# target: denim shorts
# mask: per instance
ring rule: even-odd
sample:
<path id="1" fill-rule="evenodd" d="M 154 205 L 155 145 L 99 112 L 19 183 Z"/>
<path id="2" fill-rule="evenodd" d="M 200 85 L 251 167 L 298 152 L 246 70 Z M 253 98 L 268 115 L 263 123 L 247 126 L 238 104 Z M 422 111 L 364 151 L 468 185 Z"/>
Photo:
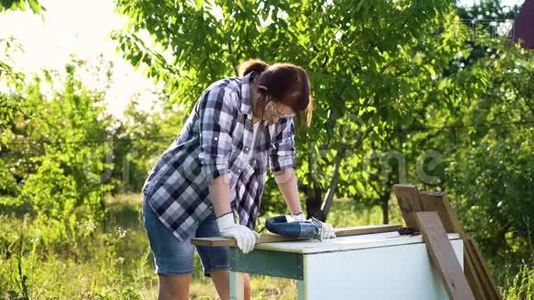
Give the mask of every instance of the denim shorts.
<path id="1" fill-rule="evenodd" d="M 151 248 L 154 257 L 155 273 L 163 275 L 175 275 L 190 274 L 193 272 L 194 246 L 191 242 L 191 236 L 182 242 L 175 237 L 170 229 L 165 226 L 147 202 L 145 197 L 143 203 L 142 213 L 144 226 L 146 230 Z M 228 247 L 215 247 L 195 246 L 202 262 L 205 276 L 209 277 L 211 272 L 217 270 L 225 270 L 229 269 L 229 251 Z M 216 221 L 215 215 L 212 214 L 198 226 L 195 233 L 195 237 L 200 237 L 221 236 Z"/>

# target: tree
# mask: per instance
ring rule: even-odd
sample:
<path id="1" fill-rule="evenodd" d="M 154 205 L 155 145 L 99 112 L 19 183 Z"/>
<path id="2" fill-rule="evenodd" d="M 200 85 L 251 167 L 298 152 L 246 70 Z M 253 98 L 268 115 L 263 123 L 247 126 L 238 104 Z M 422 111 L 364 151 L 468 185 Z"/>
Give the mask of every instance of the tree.
<path id="1" fill-rule="evenodd" d="M 0 39 L 0 41 L 4 59 L 0 60 L 0 86 L 4 86 L 8 88 L 15 86 L 20 88 L 24 78 L 22 73 L 14 71 L 12 66 L 13 64 L 10 55 L 14 48 L 21 49 L 20 45 L 15 42 L 13 38 L 10 38 L 5 40 Z M 37 0 L 4 0 L 0 2 L 0 12 L 11 10 L 20 10 L 25 11 L 28 5 L 33 13 L 40 14 L 44 7 L 41 6 Z M 4 126 L 12 119 L 14 114 L 18 110 L 16 101 L 4 95 L 0 96 L 0 130 L 4 130 Z"/>
<path id="2" fill-rule="evenodd" d="M 106 141 L 111 120 L 105 113 L 102 105 L 103 93 L 88 90 L 76 77 L 76 62 L 66 66 L 66 75 L 64 79 L 47 71 L 43 77 L 34 76 L 32 80 L 7 93 L 0 93 L 1 98 L 17 103 L 17 108 L 10 118 L 1 120 L 6 125 L 0 135 L 1 147 L 0 172 L 7 179 L 0 187 L 0 198 L 3 204 L 8 198 L 19 205 L 27 205 L 30 213 L 36 216 L 36 224 L 42 226 L 47 233 L 39 237 L 44 244 L 81 242 L 80 235 L 84 234 L 79 228 L 86 225 L 92 228 L 102 223 L 105 211 L 104 198 L 111 185 L 102 181 L 102 176 L 110 166 L 105 159 L 111 155 L 110 145 Z M 45 84 L 52 92 L 52 96 L 45 96 L 41 89 Z M 64 85 L 57 89 L 57 82 L 64 81 Z"/>
<path id="3" fill-rule="evenodd" d="M 468 82 L 477 83 L 474 88 L 476 96 L 466 105 L 460 108 L 457 118 L 464 126 L 457 131 L 459 143 L 449 159 L 446 171 L 446 187 L 454 194 L 464 222 L 467 227 L 493 256 L 524 258 L 532 259 L 528 243 L 532 238 L 532 221 L 529 216 L 534 214 L 533 192 L 531 187 L 534 182 L 531 170 L 534 160 L 532 149 L 534 114 L 532 99 L 534 95 L 531 79 L 534 75 L 534 56 L 517 45 L 509 45 L 508 39 L 478 39 L 483 46 L 494 49 L 496 55 L 480 58 L 470 67 L 469 74 L 463 78 Z"/>
<path id="4" fill-rule="evenodd" d="M 24 11 L 29 7 L 33 13 L 35 13 L 40 14 L 45 8 L 40 4 L 38 0 L 2 0 L 4 1 L 0 1 L 0 12 L 7 10 L 19 10 Z"/>
<path id="5" fill-rule="evenodd" d="M 2 50 L 4 58 L 0 62 L 0 85 L 6 89 L 7 93 L 0 94 L 0 132 L 4 131 L 9 122 L 12 120 L 15 114 L 19 109 L 17 98 L 9 95 L 9 93 L 21 88 L 23 86 L 25 77 L 23 73 L 17 71 L 12 67 L 13 63 L 11 57 L 11 53 L 16 50 L 20 49 L 20 45 L 15 42 L 12 38 L 4 40 L 0 40 Z M 0 144 L 0 150 L 1 148 L 1 142 Z"/>
<path id="6" fill-rule="evenodd" d="M 259 57 L 269 62 L 288 61 L 307 67 L 318 103 L 311 130 L 300 129 L 297 137 L 299 168 L 302 189 L 305 195 L 308 213 L 324 220 L 332 203 L 339 181 L 349 177 L 351 182 L 363 181 L 366 172 L 358 169 L 371 145 L 363 142 L 368 139 L 385 140 L 387 131 L 401 124 L 411 124 L 418 120 L 411 110 L 419 100 L 420 93 L 431 93 L 424 89 L 435 85 L 429 84 L 445 65 L 461 43 L 454 41 L 458 28 L 451 4 L 447 1 L 396 1 L 362 1 L 356 4 L 352 1 L 312 1 L 294 2 L 250 1 L 186 2 L 117 1 L 119 11 L 130 16 L 130 24 L 126 30 L 115 35 L 124 56 L 136 66 L 144 66 L 149 76 L 165 83 L 170 103 L 179 102 L 190 108 L 201 90 L 211 82 L 224 76 L 234 75 L 239 62 L 252 57 Z M 146 44 L 139 36 L 145 29 L 155 41 L 155 46 Z M 350 189 L 349 193 L 358 194 L 358 190 Z M 352 169 L 341 176 L 338 172 Z"/>
<path id="7" fill-rule="evenodd" d="M 111 176 L 114 188 L 113 192 L 127 192 L 140 191 L 147 176 L 147 171 L 151 169 L 156 161 L 162 153 L 176 137 L 185 118 L 185 114 L 182 107 L 175 105 L 171 107 L 164 108 L 161 104 L 168 98 L 163 94 L 151 109 L 147 112 L 143 111 L 138 108 L 138 100 L 133 99 L 124 113 L 124 118 L 119 122 L 119 126 L 113 130 L 112 134 L 113 138 L 113 148 L 114 168 Z"/>

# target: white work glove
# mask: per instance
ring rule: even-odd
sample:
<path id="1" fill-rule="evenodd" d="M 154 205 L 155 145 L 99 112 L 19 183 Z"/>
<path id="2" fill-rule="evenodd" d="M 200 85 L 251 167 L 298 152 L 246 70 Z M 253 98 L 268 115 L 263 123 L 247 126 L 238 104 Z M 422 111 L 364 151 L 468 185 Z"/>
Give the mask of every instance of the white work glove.
<path id="1" fill-rule="evenodd" d="M 335 238 L 336 236 L 334 228 L 329 224 L 321 221 L 313 217 L 311 219 L 312 223 L 313 223 L 320 227 L 320 235 L 319 239 L 321 240 L 326 239 Z"/>
<path id="2" fill-rule="evenodd" d="M 335 238 L 336 236 L 334 228 L 329 224 L 328 223 L 320 222 L 322 223 L 321 232 L 321 240 L 324 239 L 326 239 Z"/>
<path id="3" fill-rule="evenodd" d="M 243 225 L 237 224 L 235 222 L 232 213 L 228 213 L 224 215 L 217 218 L 216 220 L 221 236 L 235 239 L 238 247 L 245 254 L 251 251 L 254 247 L 257 239 L 260 235 L 256 232 Z"/>
<path id="4" fill-rule="evenodd" d="M 303 213 L 304 212 L 300 212 L 300 213 L 288 215 L 286 215 L 286 218 L 287 222 L 301 221 L 305 221 L 305 217 Z"/>

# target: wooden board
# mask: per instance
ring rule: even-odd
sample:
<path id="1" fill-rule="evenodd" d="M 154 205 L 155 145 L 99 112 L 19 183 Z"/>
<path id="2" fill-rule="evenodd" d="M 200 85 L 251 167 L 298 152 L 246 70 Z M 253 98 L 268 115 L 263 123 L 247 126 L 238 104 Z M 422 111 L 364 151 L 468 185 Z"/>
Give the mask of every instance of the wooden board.
<path id="1" fill-rule="evenodd" d="M 415 213 L 419 211 L 436 211 L 443 225 L 445 231 L 451 233 L 457 233 L 465 240 L 464 247 L 464 257 L 465 273 L 468 281 L 477 299 L 501 299 L 500 295 L 478 248 L 476 244 L 472 239 L 468 237 L 460 223 L 445 194 L 438 192 L 419 192 L 414 185 L 401 184 L 393 186 L 393 188 L 407 226 L 413 227 L 419 231 L 418 224 L 414 225 L 415 217 Z"/>
<path id="2" fill-rule="evenodd" d="M 404 219 L 408 227 L 418 228 L 414 213 L 416 212 L 423 211 L 423 207 L 421 201 L 418 189 L 415 185 L 403 184 L 396 184 L 393 186 L 393 190 L 396 197 Z"/>
<path id="3" fill-rule="evenodd" d="M 487 265 L 482 256 L 482 254 L 475 240 L 470 238 L 469 241 L 470 245 L 472 245 L 474 252 L 480 266 L 482 267 L 483 275 L 486 281 L 488 281 L 490 286 L 490 292 L 492 296 L 492 299 L 501 299 L 501 297 L 498 291 L 497 286 L 491 274 Z"/>
<path id="4" fill-rule="evenodd" d="M 461 266 L 456 257 L 443 225 L 440 220 L 439 215 L 435 212 L 415 212 L 415 219 L 422 233 L 430 255 L 432 260 L 438 271 L 450 299 L 459 299 L 466 300 L 475 299 L 472 291 L 463 272 Z"/>
<path id="5" fill-rule="evenodd" d="M 469 243 L 469 238 L 465 238 L 464 240 L 465 246 L 464 248 L 467 256 L 471 262 L 471 263 L 473 267 L 472 272 L 472 276 L 476 278 L 476 279 L 479 283 L 483 291 L 483 299 L 491 299 L 489 290 L 490 288 L 488 284 L 484 279 L 482 274 L 482 270 L 477 259 L 472 247 Z"/>
<path id="6" fill-rule="evenodd" d="M 496 287 L 496 285 L 491 275 L 487 266 L 482 257 L 480 250 L 473 239 L 469 237 L 465 238 L 466 247 L 469 253 L 473 263 L 477 278 L 478 278 L 485 293 L 486 299 L 495 300 L 502 299 Z"/>
<path id="7" fill-rule="evenodd" d="M 466 241 L 464 239 L 464 272 L 472 290 L 476 299 L 488 299 L 488 298 L 477 273 L 476 268 L 474 264 L 473 258 Z"/>
<path id="8" fill-rule="evenodd" d="M 438 214 L 443 224 L 446 231 L 450 233 L 459 233 L 461 237 L 465 237 L 465 233 L 456 216 L 447 198 L 443 193 L 437 192 L 420 192 L 420 196 L 424 212 L 425 211 L 436 211 Z"/>
<path id="9" fill-rule="evenodd" d="M 474 241 L 466 235 L 446 196 L 442 193 L 425 192 L 421 192 L 420 195 L 424 210 L 427 211 L 436 211 L 440 217 L 447 232 L 452 232 L 459 233 L 464 240 L 465 244 L 464 249 L 464 255 L 465 273 L 473 292 L 477 299 L 501 299 L 493 280 L 483 260 L 480 252 L 475 245 Z"/>
<path id="10" fill-rule="evenodd" d="M 370 234 L 397 231 L 400 225 L 372 225 L 370 226 L 351 227 L 341 228 L 336 228 L 335 231 L 337 237 Z M 219 247 L 223 246 L 236 247 L 236 243 L 234 239 L 219 237 L 207 237 L 203 238 L 192 238 L 192 244 L 199 246 Z M 263 233 L 260 238 L 256 242 L 256 244 L 263 243 L 304 240 L 288 237 L 284 237 L 279 235 L 268 233 Z"/>
<path id="11" fill-rule="evenodd" d="M 422 204 L 425 211 L 436 211 L 438 214 L 447 232 L 454 232 L 459 234 L 464 240 L 465 244 L 464 251 L 465 273 L 477 299 L 501 299 L 498 291 L 478 248 L 473 240 L 467 236 L 447 198 L 443 193 L 437 192 L 420 192 Z"/>

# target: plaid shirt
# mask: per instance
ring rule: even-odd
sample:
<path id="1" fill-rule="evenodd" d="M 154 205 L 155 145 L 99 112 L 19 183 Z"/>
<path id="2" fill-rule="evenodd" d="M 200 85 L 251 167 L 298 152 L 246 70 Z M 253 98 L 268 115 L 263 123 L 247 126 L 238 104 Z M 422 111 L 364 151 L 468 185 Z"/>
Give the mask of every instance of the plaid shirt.
<path id="1" fill-rule="evenodd" d="M 292 118 L 283 118 L 273 125 L 262 122 L 259 127 L 255 144 L 253 140 L 252 108 L 249 88 L 253 73 L 240 78 L 229 78 L 212 83 L 201 95 L 178 137 L 161 156 L 146 180 L 143 190 L 147 201 L 163 223 L 172 230 L 175 236 L 182 241 L 192 235 L 200 223 L 214 212 L 209 197 L 208 183 L 216 177 L 226 175 L 229 180 L 232 210 L 238 214 L 240 223 L 254 229 L 259 209 L 261 197 L 264 187 L 266 170 L 269 164 L 273 172 L 294 166 L 294 138 L 295 130 Z"/>

